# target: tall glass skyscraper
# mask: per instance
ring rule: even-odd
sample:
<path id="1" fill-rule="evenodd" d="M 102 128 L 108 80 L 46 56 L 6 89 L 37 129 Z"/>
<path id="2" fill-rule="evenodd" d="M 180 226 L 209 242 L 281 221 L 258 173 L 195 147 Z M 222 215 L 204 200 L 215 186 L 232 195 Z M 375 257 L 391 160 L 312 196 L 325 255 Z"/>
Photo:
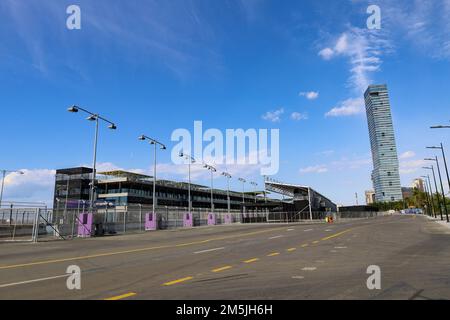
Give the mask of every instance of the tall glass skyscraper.
<path id="1" fill-rule="evenodd" d="M 375 192 L 375 201 L 382 202 L 399 201 L 403 199 L 401 188 L 399 170 L 399 164 L 396 145 L 387 86 L 385 85 L 370 85 L 364 94 L 370 139 L 373 162 L 372 180 Z"/>

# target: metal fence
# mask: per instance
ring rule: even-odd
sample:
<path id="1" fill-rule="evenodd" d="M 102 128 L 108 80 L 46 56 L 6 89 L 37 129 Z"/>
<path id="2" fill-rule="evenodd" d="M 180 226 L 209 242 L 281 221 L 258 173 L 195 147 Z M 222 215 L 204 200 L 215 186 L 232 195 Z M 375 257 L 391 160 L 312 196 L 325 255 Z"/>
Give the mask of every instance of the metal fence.
<path id="1" fill-rule="evenodd" d="M 43 205 L 33 207 L 29 205 L 13 203 L 3 205 L 0 209 L 0 241 L 35 241 L 49 239 L 72 239 L 77 237 L 79 232 L 79 225 L 84 226 L 80 220 L 81 215 L 88 211 L 84 204 L 78 203 L 73 206 L 74 201 L 70 201 L 71 206 L 59 206 L 55 209 L 48 209 Z M 152 212 L 152 206 L 146 205 L 131 205 L 124 207 L 103 207 L 93 210 L 92 230 L 89 230 L 90 234 L 98 236 L 141 232 L 145 231 L 145 215 Z M 236 223 L 246 224 L 255 223 L 325 223 L 325 217 L 330 214 L 325 212 L 277 212 L 261 211 L 257 212 L 249 211 L 244 212 L 238 211 L 232 211 L 228 214 L 228 210 L 215 210 L 215 224 Z M 184 217 L 188 211 L 188 208 L 159 207 L 156 211 L 157 228 L 162 230 L 180 228 L 184 226 Z M 348 212 L 344 213 L 335 213 L 331 214 L 336 221 L 351 219 L 371 218 L 384 214 L 376 212 Z M 193 227 L 207 226 L 211 209 L 195 209 L 191 210 Z M 229 220 L 224 219 L 226 215 L 232 216 Z"/>
<path id="2" fill-rule="evenodd" d="M 48 232 L 47 228 L 51 225 L 50 221 L 52 221 L 52 210 L 48 210 L 45 206 L 46 205 L 22 203 L 3 203 L 0 209 L 0 242 L 11 241 L 37 241 L 38 236 L 46 236 Z"/>

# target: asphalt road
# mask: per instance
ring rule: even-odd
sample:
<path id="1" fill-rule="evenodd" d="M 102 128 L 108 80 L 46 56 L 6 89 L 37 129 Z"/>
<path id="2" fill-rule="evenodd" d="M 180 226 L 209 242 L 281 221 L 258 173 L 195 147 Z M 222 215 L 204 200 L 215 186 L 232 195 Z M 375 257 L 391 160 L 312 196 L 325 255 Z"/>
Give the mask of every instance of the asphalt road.
<path id="1" fill-rule="evenodd" d="M 391 216 L 332 224 L 234 225 L 99 238 L 49 242 L 35 244 L 17 243 L 0 244 L 0 299 L 233 299 L 450 299 L 450 230 L 421 216 Z M 67 290 L 67 267 L 75 264 L 81 268 L 81 290 Z M 380 266 L 381 274 L 381 289 L 369 290 L 366 284 L 368 276 L 367 268 L 372 265 Z"/>

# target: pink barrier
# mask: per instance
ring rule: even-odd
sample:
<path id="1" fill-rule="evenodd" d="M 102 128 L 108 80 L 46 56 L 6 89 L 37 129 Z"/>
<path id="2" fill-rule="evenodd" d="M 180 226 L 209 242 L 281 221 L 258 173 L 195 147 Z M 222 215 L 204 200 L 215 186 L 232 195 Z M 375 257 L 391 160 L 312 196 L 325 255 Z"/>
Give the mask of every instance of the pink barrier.
<path id="1" fill-rule="evenodd" d="M 148 231 L 152 231 L 157 230 L 158 225 L 157 222 L 157 217 L 155 213 L 149 213 L 145 214 L 145 230 Z"/>
<path id="2" fill-rule="evenodd" d="M 231 214 L 225 214 L 224 217 L 224 224 L 231 224 L 232 222 L 232 218 Z"/>
<path id="3" fill-rule="evenodd" d="M 78 237 L 91 237 L 92 233 L 93 223 L 93 214 L 91 213 L 82 213 L 79 215 L 78 228 L 77 233 Z"/>
<path id="4" fill-rule="evenodd" d="M 217 223 L 216 219 L 216 215 L 213 213 L 209 213 L 208 216 L 208 225 L 216 225 Z"/>
<path id="5" fill-rule="evenodd" d="M 183 226 L 186 227 L 193 227 L 193 218 L 192 214 L 186 213 L 184 214 L 183 215 Z"/>

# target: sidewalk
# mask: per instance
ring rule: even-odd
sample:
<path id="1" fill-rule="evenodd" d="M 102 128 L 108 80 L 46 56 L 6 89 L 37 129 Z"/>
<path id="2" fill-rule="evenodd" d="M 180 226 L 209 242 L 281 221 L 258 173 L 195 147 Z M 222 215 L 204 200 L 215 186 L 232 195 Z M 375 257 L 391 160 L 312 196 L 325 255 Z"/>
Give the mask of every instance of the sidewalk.
<path id="1" fill-rule="evenodd" d="M 429 217 L 431 216 L 426 216 L 428 219 L 434 221 L 439 224 L 450 229 L 450 223 L 447 223 L 445 218 L 444 216 L 444 221 L 443 221 L 439 218 Z"/>

